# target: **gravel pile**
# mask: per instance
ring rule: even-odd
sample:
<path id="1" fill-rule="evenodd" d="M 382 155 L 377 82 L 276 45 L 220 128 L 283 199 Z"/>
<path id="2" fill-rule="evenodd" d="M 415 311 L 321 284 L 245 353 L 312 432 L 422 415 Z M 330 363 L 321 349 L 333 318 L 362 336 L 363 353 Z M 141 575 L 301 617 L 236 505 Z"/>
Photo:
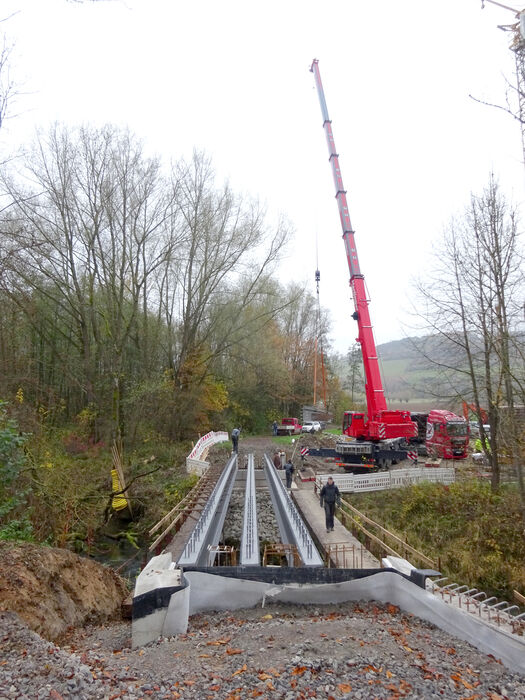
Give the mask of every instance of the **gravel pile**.
<path id="1" fill-rule="evenodd" d="M 105 698 L 105 690 L 103 682 L 94 678 L 90 666 L 85 664 L 80 657 L 63 651 L 57 646 L 43 639 L 25 625 L 14 612 L 0 612 L 0 699 L 15 698 L 26 700 L 49 698 L 77 698 L 81 700 L 85 698 Z"/>
<path id="2" fill-rule="evenodd" d="M 60 649 L 29 631 L 13 614 L 0 613 L 0 698 L 62 698 L 153 699 L 200 698 L 218 699 L 265 698 L 292 700 L 307 698 L 391 698 L 450 698 L 468 700 L 509 698 L 513 700 L 525 697 L 525 677 L 511 672 L 495 659 L 390 605 L 348 603 L 336 606 L 292 606 L 280 604 L 229 613 L 202 614 L 191 617 L 188 633 L 159 641 L 137 651 L 130 648 L 130 626 L 124 623 L 91 628 L 73 634 Z"/>

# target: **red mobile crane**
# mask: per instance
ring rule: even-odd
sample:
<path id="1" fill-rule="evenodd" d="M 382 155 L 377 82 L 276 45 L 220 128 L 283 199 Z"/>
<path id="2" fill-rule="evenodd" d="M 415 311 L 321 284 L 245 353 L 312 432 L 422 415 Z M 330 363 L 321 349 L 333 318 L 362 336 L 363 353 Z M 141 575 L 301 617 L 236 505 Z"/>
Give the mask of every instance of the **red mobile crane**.
<path id="1" fill-rule="evenodd" d="M 368 421 L 362 412 L 344 412 L 343 433 L 361 440 L 376 442 L 392 439 L 407 439 L 417 435 L 417 425 L 411 420 L 410 411 L 388 410 L 381 379 L 375 342 L 368 307 L 369 301 L 366 294 L 364 277 L 360 269 L 354 234 L 351 223 L 348 206 L 329 116 L 327 108 L 317 59 L 314 59 L 310 69 L 315 78 L 323 119 L 323 127 L 325 131 L 336 192 L 336 196 L 343 233 L 343 238 L 350 274 L 350 283 L 353 295 L 355 310 L 352 316 L 357 321 L 359 334 L 357 340 L 361 348 L 364 368 Z"/>

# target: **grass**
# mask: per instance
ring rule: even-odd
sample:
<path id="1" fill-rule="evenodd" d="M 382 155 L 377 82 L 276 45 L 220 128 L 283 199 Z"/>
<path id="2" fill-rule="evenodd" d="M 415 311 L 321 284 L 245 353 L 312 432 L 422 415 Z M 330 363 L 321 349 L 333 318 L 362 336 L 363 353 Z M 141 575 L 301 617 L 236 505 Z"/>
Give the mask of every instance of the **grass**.
<path id="1" fill-rule="evenodd" d="M 525 594 L 525 540 L 520 534 L 520 522 L 519 495 L 516 487 L 508 485 L 493 493 L 489 485 L 475 480 L 449 485 L 425 483 L 403 489 L 347 496 L 352 505 L 402 538 L 414 547 L 434 559 L 440 559 L 442 573 L 453 581 L 483 590 L 488 594 L 511 600 L 513 589 Z"/>
<path id="2" fill-rule="evenodd" d="M 273 436 L 272 441 L 278 445 L 287 445 L 289 446 L 295 443 L 300 436 L 300 435 L 293 436 L 289 436 L 285 435 L 286 436 Z"/>

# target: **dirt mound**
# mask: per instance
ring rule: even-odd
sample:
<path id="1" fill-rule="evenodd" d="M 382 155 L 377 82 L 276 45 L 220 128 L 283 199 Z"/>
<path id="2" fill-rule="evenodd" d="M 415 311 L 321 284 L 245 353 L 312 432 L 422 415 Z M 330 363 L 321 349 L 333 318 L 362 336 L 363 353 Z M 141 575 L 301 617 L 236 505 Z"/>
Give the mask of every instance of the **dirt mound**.
<path id="1" fill-rule="evenodd" d="M 77 555 L 67 550 L 22 543 L 0 542 L 0 608 L 18 613 L 35 632 L 52 641 L 58 640 L 68 628 L 81 626 L 88 622 L 99 622 L 115 616 L 120 610 L 121 603 L 127 593 L 126 584 L 113 570 L 89 559 Z"/>

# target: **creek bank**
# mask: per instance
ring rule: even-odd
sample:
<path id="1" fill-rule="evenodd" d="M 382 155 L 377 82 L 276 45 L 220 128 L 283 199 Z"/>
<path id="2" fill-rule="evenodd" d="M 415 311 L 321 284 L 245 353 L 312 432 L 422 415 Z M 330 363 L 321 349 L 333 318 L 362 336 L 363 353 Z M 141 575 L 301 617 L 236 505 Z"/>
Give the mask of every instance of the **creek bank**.
<path id="1" fill-rule="evenodd" d="M 119 616 L 121 604 L 127 593 L 126 582 L 111 569 L 92 560 L 73 553 L 68 550 L 27 543 L 0 542 L 0 609 L 17 613 L 31 629 L 50 641 L 57 641 L 71 628 L 81 627 L 87 623 L 102 622 Z"/>

